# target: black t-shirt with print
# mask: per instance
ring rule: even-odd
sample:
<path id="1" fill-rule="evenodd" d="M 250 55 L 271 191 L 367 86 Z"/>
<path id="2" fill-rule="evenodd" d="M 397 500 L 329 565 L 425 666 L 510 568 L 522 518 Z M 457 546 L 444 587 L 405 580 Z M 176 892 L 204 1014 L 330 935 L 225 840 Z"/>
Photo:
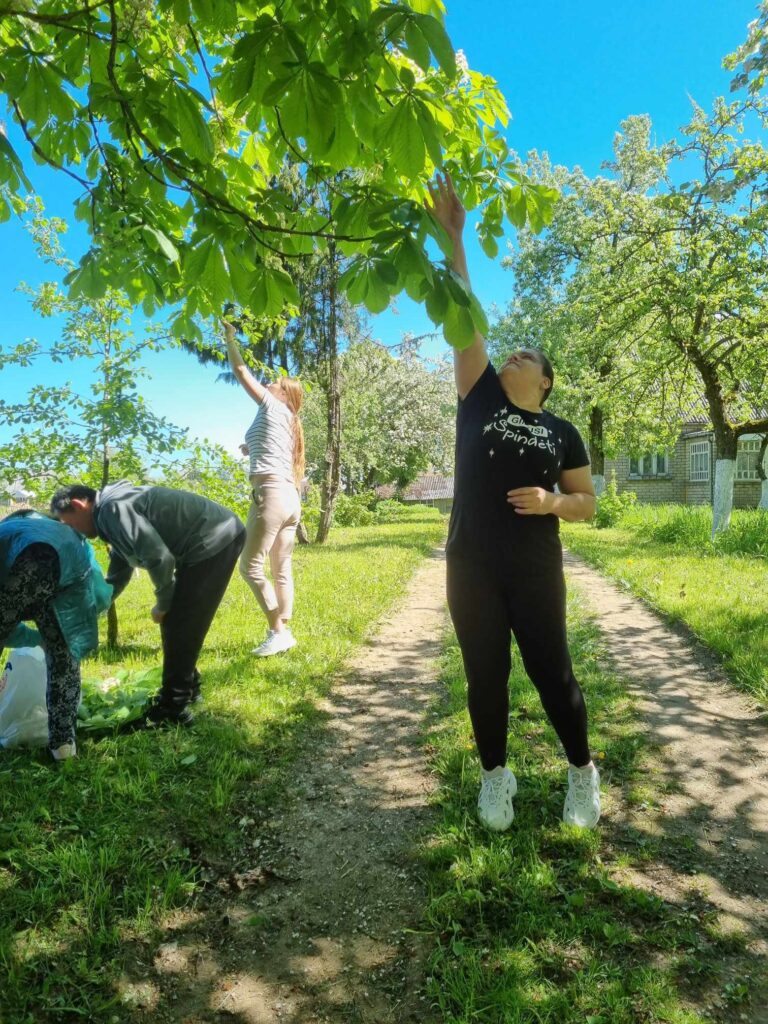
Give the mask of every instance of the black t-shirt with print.
<path id="1" fill-rule="evenodd" d="M 470 556 L 514 551 L 537 558 L 548 552 L 559 554 L 559 519 L 554 515 L 520 515 L 507 500 L 507 492 L 513 488 L 537 486 L 553 492 L 562 471 L 587 466 L 589 461 L 584 444 L 576 428 L 571 423 L 546 411 L 535 413 L 518 408 L 507 399 L 494 366 L 489 364 L 468 395 L 458 403 L 454 497 L 447 547 L 448 554 Z"/>

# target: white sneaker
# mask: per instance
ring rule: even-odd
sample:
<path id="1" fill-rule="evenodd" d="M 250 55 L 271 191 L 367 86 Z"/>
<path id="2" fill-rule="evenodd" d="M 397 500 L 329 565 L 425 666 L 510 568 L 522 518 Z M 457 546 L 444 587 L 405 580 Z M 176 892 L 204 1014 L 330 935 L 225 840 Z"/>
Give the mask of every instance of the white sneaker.
<path id="1" fill-rule="evenodd" d="M 70 744 L 65 744 L 51 750 L 53 758 L 57 761 L 65 760 L 76 756 L 76 745 L 74 742 Z"/>
<path id="2" fill-rule="evenodd" d="M 600 795 L 600 776 L 596 767 L 591 764 L 581 769 L 569 764 L 568 772 L 569 788 L 565 801 L 563 813 L 563 822 L 587 828 L 594 828 L 599 820 L 601 812 Z"/>
<path id="3" fill-rule="evenodd" d="M 297 642 L 290 629 L 286 628 L 279 632 L 268 628 L 266 638 L 262 643 L 252 650 L 252 654 L 258 657 L 266 657 L 285 652 L 296 646 Z"/>
<path id="4" fill-rule="evenodd" d="M 517 791 L 516 778 L 510 769 L 500 766 L 490 771 L 482 770 L 482 782 L 478 802 L 478 817 L 482 824 L 495 831 L 503 831 L 510 826 L 514 818 L 513 798 Z"/>

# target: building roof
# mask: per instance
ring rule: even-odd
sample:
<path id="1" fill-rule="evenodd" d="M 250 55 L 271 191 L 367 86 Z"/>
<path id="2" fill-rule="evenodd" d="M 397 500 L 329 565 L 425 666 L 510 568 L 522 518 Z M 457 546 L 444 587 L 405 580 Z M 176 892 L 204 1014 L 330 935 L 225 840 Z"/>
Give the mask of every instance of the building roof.
<path id="1" fill-rule="evenodd" d="M 454 476 L 445 476 L 434 474 L 425 474 L 420 476 L 403 490 L 401 497 L 402 501 L 420 502 L 444 499 L 452 499 L 454 495 Z M 397 492 L 392 485 L 377 488 L 378 497 L 392 497 Z"/>
<path id="2" fill-rule="evenodd" d="M 680 412 L 684 427 L 696 425 L 706 427 L 711 425 L 709 409 L 705 396 L 701 394 L 681 407 Z M 752 420 L 759 420 L 768 418 L 768 407 L 758 403 L 749 405 L 749 415 Z"/>

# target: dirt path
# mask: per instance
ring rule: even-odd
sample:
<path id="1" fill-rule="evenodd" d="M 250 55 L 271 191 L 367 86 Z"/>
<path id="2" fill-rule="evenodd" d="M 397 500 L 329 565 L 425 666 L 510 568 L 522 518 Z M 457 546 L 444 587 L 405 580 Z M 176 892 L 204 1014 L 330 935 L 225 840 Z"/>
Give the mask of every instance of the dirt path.
<path id="1" fill-rule="evenodd" d="M 412 854 L 433 820 L 427 801 L 434 785 L 419 740 L 429 707 L 438 691 L 435 661 L 440 657 L 445 624 L 443 558 L 435 554 L 416 572 L 401 603 L 355 656 L 324 705 L 329 719 L 311 761 L 305 763 L 290 800 L 256 831 L 253 869 L 221 881 L 221 898 L 203 914 L 188 912 L 171 921 L 151 968 L 151 981 L 130 984 L 142 1019 L 177 1024 L 322 1024 L 411 1024 L 429 1021 L 423 996 L 424 954 L 417 932 L 427 893 Z M 746 942 L 723 963 L 727 979 L 754 978 L 768 951 L 768 731 L 755 706 L 731 688 L 705 653 L 647 609 L 568 553 L 566 570 L 598 615 L 618 674 L 638 697 L 650 740 L 659 749 L 649 782 L 659 799 L 634 807 L 614 788 L 608 797 L 602 832 L 614 851 L 649 849 L 642 868 L 620 869 L 625 879 L 685 908 L 699 922 L 714 908 L 723 931 L 740 933 Z M 768 1024 L 768 1001 L 759 987 L 750 1006 L 710 1005 L 716 1019 Z"/>
<path id="2" fill-rule="evenodd" d="M 401 603 L 355 656 L 324 705 L 329 719 L 311 761 L 304 763 L 291 799 L 260 830 L 254 870 L 228 880 L 232 894 L 219 909 L 218 929 L 192 916 L 175 921 L 154 961 L 157 997 L 144 1003 L 156 1019 L 187 1023 L 234 1021 L 250 1024 L 312 1024 L 316 1022 L 397 1024 L 426 1019 L 422 989 L 424 970 L 416 933 L 426 899 L 425 885 L 412 858 L 420 836 L 428 830 L 432 815 L 427 800 L 433 787 L 420 738 L 429 707 L 437 692 L 437 671 L 446 620 L 443 558 L 435 553 L 418 569 Z"/>
<path id="3" fill-rule="evenodd" d="M 711 657 L 691 640 L 664 623 L 661 618 L 569 553 L 565 554 L 568 578 L 580 589 L 597 616 L 619 675 L 639 699 L 650 742 L 658 748 L 656 777 L 647 780 L 659 790 L 659 805 L 632 807 L 620 800 L 609 804 L 604 826 L 616 844 L 652 842 L 655 855 L 640 872 L 633 871 L 631 881 L 677 902 L 697 906 L 700 898 L 717 910 L 721 928 L 744 935 L 748 949 L 725 967 L 735 979 L 740 974 L 753 975 L 768 953 L 768 731 L 765 713 L 727 683 Z M 749 1009 L 737 1008 L 733 1020 L 768 1023 L 768 1001 L 764 994 Z"/>

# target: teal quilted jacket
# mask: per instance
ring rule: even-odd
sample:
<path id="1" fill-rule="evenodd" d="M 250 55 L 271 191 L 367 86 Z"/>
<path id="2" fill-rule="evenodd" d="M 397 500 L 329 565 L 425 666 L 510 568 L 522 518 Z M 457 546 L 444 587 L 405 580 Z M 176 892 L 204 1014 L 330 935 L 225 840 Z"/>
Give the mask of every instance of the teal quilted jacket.
<path id="1" fill-rule="evenodd" d="M 97 648 L 98 644 L 97 614 L 108 609 L 112 596 L 112 587 L 105 583 L 91 545 L 74 530 L 68 526 L 38 513 L 25 511 L 10 516 L 0 523 L 0 591 L 3 586 L 10 570 L 19 554 L 31 544 L 43 543 L 52 546 L 58 554 L 60 567 L 59 588 L 53 602 L 53 607 L 64 637 L 73 656 L 79 659 Z M 7 637 L 0 636 L 0 647 L 38 646 L 41 638 L 35 629 L 20 624 Z"/>

